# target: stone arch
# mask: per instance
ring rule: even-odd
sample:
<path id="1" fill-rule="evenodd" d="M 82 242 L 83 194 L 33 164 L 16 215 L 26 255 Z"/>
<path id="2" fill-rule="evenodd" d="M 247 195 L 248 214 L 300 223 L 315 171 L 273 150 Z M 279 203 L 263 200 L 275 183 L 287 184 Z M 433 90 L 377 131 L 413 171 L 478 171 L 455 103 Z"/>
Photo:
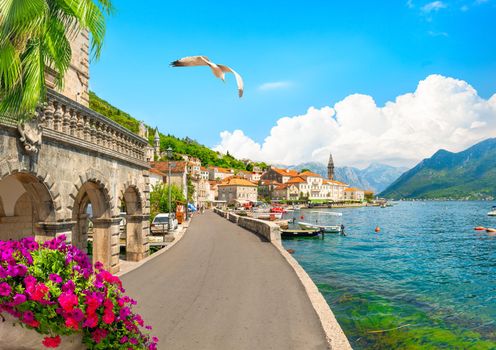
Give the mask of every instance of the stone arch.
<path id="1" fill-rule="evenodd" d="M 148 254 L 148 244 L 147 240 L 148 230 L 148 216 L 143 215 L 145 204 L 144 197 L 136 184 L 131 182 L 126 182 L 122 187 L 120 194 L 119 199 L 124 205 L 125 215 L 125 224 L 122 228 L 124 232 L 122 233 L 125 238 L 126 244 L 126 260 L 131 261 L 139 261 Z"/>
<path id="2" fill-rule="evenodd" d="M 6 172 L 5 163 L 1 163 L 0 170 L 2 175 L 0 178 L 0 200 L 1 204 L 0 217 L 0 239 L 17 239 L 28 236 L 34 236 L 42 240 L 42 236 L 46 235 L 42 228 L 44 223 L 55 221 L 57 205 L 60 209 L 59 200 L 59 195 L 53 191 L 53 185 L 46 182 L 46 177 L 36 173 L 16 168 L 10 168 Z"/>
<path id="3" fill-rule="evenodd" d="M 99 261 L 102 262 L 105 268 L 113 272 L 118 271 L 118 250 L 117 253 L 117 260 L 113 258 L 114 252 L 112 248 L 112 237 L 115 231 L 113 228 L 118 221 L 112 219 L 113 209 L 112 197 L 105 180 L 93 171 L 89 171 L 80 177 L 80 181 L 74 187 L 74 189 L 70 196 L 73 200 L 73 205 L 68 207 L 72 212 L 72 221 L 75 223 L 72 230 L 72 236 L 71 240 L 73 244 L 81 249 L 85 250 L 88 242 L 90 230 L 90 216 L 87 210 L 91 203 L 91 226 L 93 245 L 92 251 L 88 252 L 93 256 L 93 262 Z"/>

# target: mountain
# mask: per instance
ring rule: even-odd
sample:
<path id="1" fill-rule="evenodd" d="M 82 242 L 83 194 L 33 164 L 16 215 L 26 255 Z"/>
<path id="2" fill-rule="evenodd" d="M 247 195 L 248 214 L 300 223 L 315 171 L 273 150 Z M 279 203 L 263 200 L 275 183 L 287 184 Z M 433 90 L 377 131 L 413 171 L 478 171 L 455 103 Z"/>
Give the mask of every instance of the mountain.
<path id="1" fill-rule="evenodd" d="M 176 155 L 183 154 L 198 158 L 201 160 L 202 165 L 207 166 L 212 165 L 221 167 L 232 168 L 240 170 L 249 170 L 252 165 L 237 159 L 228 154 L 224 155 L 214 151 L 192 139 L 186 137 L 182 139 L 171 135 L 166 135 L 159 132 L 160 140 L 160 147 L 163 152 L 167 147 L 171 147 Z M 138 132 L 140 122 L 129 114 L 115 107 L 108 102 L 97 96 L 94 92 L 90 92 L 89 95 L 90 108 L 99 113 L 116 122 L 134 133 Z M 153 145 L 154 128 L 147 126 L 149 133 L 149 142 Z M 263 163 L 254 163 L 262 167 L 268 167 Z"/>
<path id="2" fill-rule="evenodd" d="M 413 168 L 402 175 L 384 191 L 379 195 L 390 198 L 412 198 L 433 199 L 440 198 L 463 199 L 490 199 L 496 197 L 496 137 L 481 142 L 459 153 L 454 153 L 444 150 L 437 151 L 431 158 L 425 159 Z"/>
<path id="3" fill-rule="evenodd" d="M 336 180 L 344 182 L 353 187 L 357 187 L 362 189 L 371 190 L 377 193 L 381 192 L 383 190 L 399 177 L 408 168 L 397 167 L 376 163 L 372 163 L 370 166 L 364 169 L 360 169 L 353 167 L 335 167 L 335 176 Z M 300 170 L 303 169 L 308 169 L 327 178 L 327 167 L 325 164 L 317 162 L 306 162 L 288 168 Z"/>

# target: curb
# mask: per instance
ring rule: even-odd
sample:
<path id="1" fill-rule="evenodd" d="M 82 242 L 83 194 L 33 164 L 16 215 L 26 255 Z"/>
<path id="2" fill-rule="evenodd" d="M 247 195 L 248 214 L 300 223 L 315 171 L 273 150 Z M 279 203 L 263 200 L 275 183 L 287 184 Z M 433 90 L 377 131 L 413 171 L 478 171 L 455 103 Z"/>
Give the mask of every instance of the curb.
<path id="1" fill-rule="evenodd" d="M 168 245 L 153 254 L 152 254 L 136 263 L 129 269 L 125 271 L 120 271 L 114 275 L 121 277 L 130 272 L 135 270 L 147 262 L 152 260 L 165 253 L 179 242 L 184 236 L 188 229 L 192 219 L 192 216 L 184 225 L 181 230 L 172 242 Z"/>
<path id="2" fill-rule="evenodd" d="M 353 350 L 346 336 L 341 328 L 327 302 L 311 278 L 292 255 L 288 253 L 280 242 L 271 242 L 274 246 L 293 269 L 302 284 L 319 319 L 327 340 L 330 349 L 335 350 Z"/>

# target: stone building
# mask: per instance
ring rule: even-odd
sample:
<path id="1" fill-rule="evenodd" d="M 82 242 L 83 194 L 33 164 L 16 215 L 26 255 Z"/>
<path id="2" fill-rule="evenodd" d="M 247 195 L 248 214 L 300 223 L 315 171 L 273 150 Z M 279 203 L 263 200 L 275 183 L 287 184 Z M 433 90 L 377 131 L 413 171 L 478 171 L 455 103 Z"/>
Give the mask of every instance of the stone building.
<path id="1" fill-rule="evenodd" d="M 238 178 L 233 176 L 222 181 L 218 186 L 218 199 L 221 201 L 225 201 L 228 205 L 236 203 L 241 203 L 256 202 L 258 197 L 257 185 L 247 180 L 242 178 Z"/>
<path id="2" fill-rule="evenodd" d="M 261 177 L 261 180 L 269 180 L 274 181 L 278 183 L 285 183 L 290 179 L 295 176 L 298 176 L 298 172 L 295 170 L 288 169 L 284 169 L 273 167 L 272 167 L 266 171 Z"/>
<path id="3" fill-rule="evenodd" d="M 36 117 L 20 125 L 5 116 L 0 116 L 0 239 L 16 239 L 32 235 L 41 242 L 61 234 L 66 235 L 68 241 L 86 251 L 91 226 L 92 230 L 93 249 L 89 252 L 93 257 L 93 261 L 101 261 L 110 272 L 117 272 L 119 268 L 120 230 L 121 212 L 125 212 L 127 221 L 125 231 L 127 259 L 137 261 L 148 255 L 149 209 L 149 167 L 146 161 L 147 140 L 135 134 L 88 108 L 88 84 L 89 78 L 87 33 L 80 33 L 71 44 L 73 51 L 71 66 L 65 77 L 64 90 L 59 93 L 49 89 L 46 103 L 38 109 Z M 47 86 L 53 87 L 55 71 L 47 70 Z"/>
<path id="4" fill-rule="evenodd" d="M 220 167 L 215 167 L 213 166 L 208 168 L 209 172 L 209 180 L 219 180 L 221 181 L 225 179 L 234 175 L 234 170 L 232 169 L 228 169 Z"/>
<path id="5" fill-rule="evenodd" d="M 179 187 L 182 191 L 185 198 L 187 198 L 187 192 L 188 174 L 187 167 L 188 163 L 185 161 L 170 161 L 172 162 L 164 161 L 158 162 L 151 162 L 151 168 L 157 170 L 166 175 L 165 179 L 165 183 L 170 183 Z M 171 173 L 170 180 L 169 177 L 169 168 L 170 166 Z"/>

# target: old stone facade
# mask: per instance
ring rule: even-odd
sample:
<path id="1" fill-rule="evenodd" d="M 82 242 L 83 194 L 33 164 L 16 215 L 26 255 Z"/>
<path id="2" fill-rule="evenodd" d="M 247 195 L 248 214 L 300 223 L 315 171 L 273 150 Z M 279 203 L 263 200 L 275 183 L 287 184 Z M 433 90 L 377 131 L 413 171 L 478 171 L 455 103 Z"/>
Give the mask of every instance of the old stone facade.
<path id="1" fill-rule="evenodd" d="M 74 101 L 86 107 L 90 106 L 89 105 L 89 35 L 87 31 L 83 31 L 71 38 L 71 46 L 72 54 L 70 66 L 64 77 L 64 85 L 62 91 L 59 91 L 60 93 Z M 46 75 L 46 81 L 49 88 L 55 89 L 55 77 L 58 73 L 54 70 L 49 68 Z"/>
<path id="2" fill-rule="evenodd" d="M 256 185 L 249 181 L 241 178 L 232 177 L 226 179 L 218 185 L 218 200 L 224 201 L 228 204 L 233 204 L 236 202 L 240 203 L 255 202 L 257 201 L 258 193 L 257 185 Z"/>
<path id="3" fill-rule="evenodd" d="M 27 236 L 35 236 L 37 240 L 42 241 L 64 233 L 72 244 L 86 250 L 89 230 L 92 226 L 93 240 L 93 261 L 100 261 L 112 272 L 119 271 L 119 232 L 122 212 L 126 214 L 127 223 L 125 229 L 127 256 L 129 260 L 140 260 L 148 254 L 149 206 L 148 164 L 145 160 L 147 141 L 91 110 L 53 91 L 49 91 L 47 104 L 39 111 L 37 118 L 21 126 L 3 117 L 0 121 L 0 239 L 15 239 Z"/>

